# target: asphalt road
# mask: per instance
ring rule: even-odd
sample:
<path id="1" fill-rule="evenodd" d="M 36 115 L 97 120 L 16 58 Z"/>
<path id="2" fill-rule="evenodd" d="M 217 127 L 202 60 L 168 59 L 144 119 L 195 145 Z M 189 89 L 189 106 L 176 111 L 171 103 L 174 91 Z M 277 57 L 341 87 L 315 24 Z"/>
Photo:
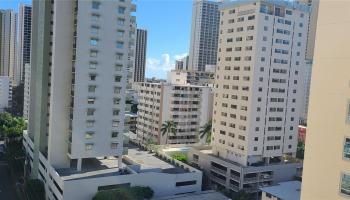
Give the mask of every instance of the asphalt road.
<path id="1" fill-rule="evenodd" d="M 7 168 L 7 163 L 3 161 L 0 160 L 0 200 L 16 200 L 15 189 L 14 191 L 13 185 L 11 180 L 10 175 Z"/>

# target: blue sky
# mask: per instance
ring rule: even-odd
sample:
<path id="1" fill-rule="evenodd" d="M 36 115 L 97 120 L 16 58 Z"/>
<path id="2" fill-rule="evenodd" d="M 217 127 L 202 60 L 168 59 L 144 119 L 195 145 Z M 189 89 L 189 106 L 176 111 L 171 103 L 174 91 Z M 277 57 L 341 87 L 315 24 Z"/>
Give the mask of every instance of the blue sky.
<path id="1" fill-rule="evenodd" d="M 147 59 L 146 70 L 146 77 L 151 77 L 166 78 L 166 72 L 174 67 L 175 59 L 182 57 L 188 53 L 189 49 L 190 34 L 191 24 L 192 0 L 136 0 L 137 8 L 137 12 L 136 12 L 138 27 L 148 29 L 148 35 Z M 0 8 L 5 9 L 12 9 L 17 10 L 20 2 L 31 3 L 31 0 L 0 0 Z"/>

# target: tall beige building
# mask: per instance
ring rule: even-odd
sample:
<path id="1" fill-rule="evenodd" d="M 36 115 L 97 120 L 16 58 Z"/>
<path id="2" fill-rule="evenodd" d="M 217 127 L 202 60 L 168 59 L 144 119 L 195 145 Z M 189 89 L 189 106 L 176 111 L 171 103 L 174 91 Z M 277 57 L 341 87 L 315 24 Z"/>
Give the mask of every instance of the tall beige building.
<path id="1" fill-rule="evenodd" d="M 309 7 L 305 5 L 294 4 L 287 1 L 239 1 L 228 4 L 221 9 L 218 62 L 216 70 L 213 118 L 213 137 L 212 142 L 214 155 L 234 161 L 244 166 L 263 162 L 267 164 L 282 160 L 284 156 L 295 156 L 297 141 L 297 130 L 299 114 L 301 87 L 301 70 L 305 63 L 305 55 L 309 16 Z"/>
<path id="2" fill-rule="evenodd" d="M 310 101 L 308 121 L 308 133 L 306 143 L 306 149 L 301 200 L 344 200 L 350 198 L 350 109 L 350 89 L 349 85 L 350 75 L 350 20 L 350 1 L 325 1 L 320 1 L 316 35 L 314 62 L 311 86 Z"/>

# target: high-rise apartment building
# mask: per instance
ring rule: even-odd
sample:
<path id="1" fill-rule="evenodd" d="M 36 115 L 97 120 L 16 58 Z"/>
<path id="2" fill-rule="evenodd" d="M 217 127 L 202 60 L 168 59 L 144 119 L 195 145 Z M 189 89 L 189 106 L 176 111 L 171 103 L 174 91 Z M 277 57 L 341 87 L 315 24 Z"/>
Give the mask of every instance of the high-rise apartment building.
<path id="1" fill-rule="evenodd" d="M 333 199 L 342 200 L 349 199 L 350 195 L 350 171 L 349 167 L 350 161 L 350 100 L 350 91 L 349 87 L 350 73 L 349 65 L 350 61 L 350 40 L 349 36 L 350 32 L 350 1 L 319 1 L 319 11 L 318 15 L 314 55 L 309 108 L 305 158 L 301 196 L 301 200 L 324 200 Z"/>
<path id="2" fill-rule="evenodd" d="M 204 86 L 213 85 L 214 83 L 214 77 L 215 73 L 214 72 L 200 71 L 196 71 L 178 70 L 172 70 L 168 72 L 167 82 L 174 84 L 183 85 L 187 85 L 185 84 L 192 85 L 197 85 Z"/>
<path id="3" fill-rule="evenodd" d="M 165 144 L 186 144 L 195 143 L 200 141 L 198 135 L 200 127 L 209 122 L 211 118 L 212 106 L 212 88 L 206 86 L 184 85 L 179 85 L 167 83 L 151 83 L 146 82 L 140 83 L 136 86 L 139 96 L 137 124 L 137 136 L 139 144 L 147 145 L 148 143 Z M 175 133 L 167 133 L 163 135 L 161 130 L 162 126 L 167 121 L 173 121 L 176 125 L 176 129 Z"/>
<path id="4" fill-rule="evenodd" d="M 303 125 L 307 125 L 307 120 L 309 103 L 310 87 L 311 83 L 312 65 L 312 60 L 306 60 L 306 62 L 302 71 L 302 80 L 301 96 L 300 101 L 301 99 L 300 114 L 299 123 Z"/>
<path id="5" fill-rule="evenodd" d="M 31 32 L 31 19 L 32 9 L 30 5 L 20 4 L 19 8 L 18 19 L 18 37 L 17 54 L 17 58 L 16 73 L 14 79 L 15 79 L 17 83 L 23 83 L 25 78 L 25 69 L 24 69 L 26 64 L 30 64 L 30 54 Z"/>
<path id="6" fill-rule="evenodd" d="M 137 29 L 136 38 L 135 58 L 134 73 L 134 82 L 143 82 L 145 77 L 146 56 L 147 42 L 147 30 L 139 29 Z"/>
<path id="7" fill-rule="evenodd" d="M 219 8 L 220 2 L 207 0 L 193 0 L 192 17 L 191 38 L 190 43 L 189 62 L 188 66 L 190 71 L 205 71 L 205 65 L 215 65 L 217 62 L 217 49 L 218 45 L 219 29 L 220 15 Z"/>
<path id="8" fill-rule="evenodd" d="M 29 115 L 30 99 L 30 79 L 31 71 L 30 64 L 25 64 L 24 69 L 24 92 L 23 109 L 23 117 L 27 120 L 29 119 Z"/>
<path id="9" fill-rule="evenodd" d="M 189 57 L 188 55 L 184 57 L 175 61 L 175 69 L 178 70 L 188 70 L 189 68 Z"/>
<path id="10" fill-rule="evenodd" d="M 0 75 L 3 76 L 8 76 L 12 78 L 14 77 L 16 66 L 16 44 L 17 40 L 16 36 L 17 24 L 17 14 L 12 10 L 0 10 Z M 13 84 L 18 84 L 15 82 L 13 82 Z"/>
<path id="11" fill-rule="evenodd" d="M 0 76 L 0 112 L 3 112 L 5 109 L 10 107 L 12 102 L 12 86 L 11 79 L 7 76 Z"/>
<path id="12" fill-rule="evenodd" d="M 262 162 L 269 163 L 281 159 L 284 155 L 294 156 L 297 148 L 297 138 L 300 104 L 299 96 L 301 84 L 301 72 L 305 62 L 305 53 L 308 29 L 309 7 L 285 1 L 270 1 L 239 2 L 232 2 L 225 5 L 221 10 L 218 62 L 216 71 L 213 119 L 213 135 L 212 139 L 213 153 L 217 156 L 237 162 L 244 166 Z"/>
<path id="13" fill-rule="evenodd" d="M 129 1 L 94 1 L 33 1 L 33 32 L 30 96 L 29 123 L 28 136 L 35 144 L 31 172 L 31 176 L 35 178 L 40 175 L 39 155 L 43 155 L 49 165 L 56 169 L 75 167 L 78 172 L 84 169 L 84 163 L 92 162 L 94 158 L 105 156 L 118 156 L 118 166 L 121 167 L 121 159 L 123 147 L 121 133 L 123 132 L 124 112 L 126 80 L 126 66 L 128 62 L 128 53 L 134 50 L 129 48 L 135 29 L 131 25 L 134 18 L 131 14 L 137 8 Z M 111 26 L 110 19 L 115 19 L 115 23 Z"/>

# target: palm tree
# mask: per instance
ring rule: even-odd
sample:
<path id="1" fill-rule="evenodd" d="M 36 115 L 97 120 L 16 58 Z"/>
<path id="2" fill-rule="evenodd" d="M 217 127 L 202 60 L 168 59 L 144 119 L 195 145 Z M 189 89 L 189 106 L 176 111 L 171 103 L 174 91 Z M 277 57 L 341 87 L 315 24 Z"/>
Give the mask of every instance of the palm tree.
<path id="1" fill-rule="evenodd" d="M 211 118 L 208 122 L 201 127 L 200 128 L 200 132 L 199 130 L 200 136 L 201 140 L 202 139 L 206 136 L 206 143 L 208 143 L 208 145 L 211 141 L 211 135 L 212 131 L 211 133 L 212 125 L 212 121 Z"/>
<path id="2" fill-rule="evenodd" d="M 166 140 L 165 144 L 169 143 L 168 142 L 169 133 L 172 133 L 175 137 L 176 135 L 176 128 L 177 126 L 174 121 L 165 121 L 162 125 L 161 132 L 163 137 L 166 133 Z"/>

